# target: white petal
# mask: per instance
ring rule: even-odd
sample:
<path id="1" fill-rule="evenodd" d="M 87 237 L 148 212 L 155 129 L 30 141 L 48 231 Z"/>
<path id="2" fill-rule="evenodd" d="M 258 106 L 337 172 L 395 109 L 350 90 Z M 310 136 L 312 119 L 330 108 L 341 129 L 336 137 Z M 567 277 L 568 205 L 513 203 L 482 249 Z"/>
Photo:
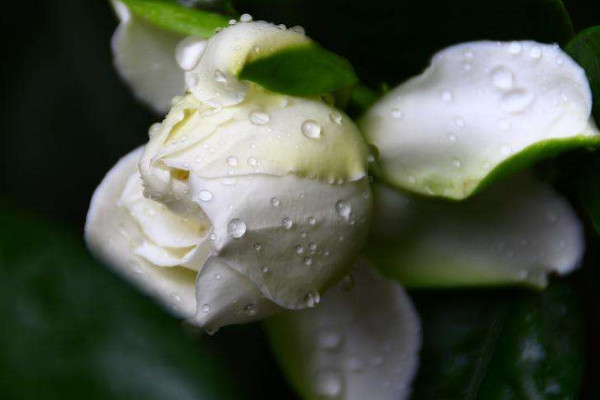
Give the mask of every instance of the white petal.
<path id="1" fill-rule="evenodd" d="M 392 90 L 368 111 L 361 123 L 368 140 L 380 149 L 380 176 L 391 184 L 420 193 L 459 199 L 469 196 L 491 172 L 503 162 L 533 145 L 559 146 L 571 143 L 590 143 L 599 141 L 598 131 L 590 124 L 591 94 L 585 71 L 557 46 L 529 42 L 499 43 L 483 41 L 456 45 L 442 51 L 434 57 L 430 66 L 425 72 Z"/>
<path id="2" fill-rule="evenodd" d="M 286 30 L 265 22 L 254 22 L 250 23 L 241 23 L 225 28 L 208 42 L 201 58 L 194 69 L 186 73 L 185 80 L 188 88 L 197 99 L 213 106 L 228 106 L 242 102 L 249 87 L 247 83 L 238 80 L 237 75 L 248 61 L 267 55 L 284 47 L 292 46 L 310 42 L 306 36 L 291 30 Z M 183 47 L 179 50 L 183 52 L 187 49 Z"/>
<path id="3" fill-rule="evenodd" d="M 307 308 L 306 297 L 309 292 L 322 292 L 344 275 L 363 242 L 367 232 L 370 210 L 370 191 L 367 177 L 359 181 L 335 185 L 289 175 L 280 177 L 264 175 L 255 175 L 218 179 L 204 179 L 192 174 L 190 178 L 191 194 L 193 200 L 202 206 L 213 225 L 214 251 L 234 269 L 254 282 L 266 297 L 286 308 Z M 206 201 L 206 193 L 210 193 L 210 200 Z"/>
<path id="4" fill-rule="evenodd" d="M 550 186 L 529 176 L 517 176 L 490 188 L 474 198 L 458 203 L 454 203 L 411 197 L 377 184 L 374 224 L 369 253 L 376 264 L 387 276 L 396 278 L 408 286 L 454 286 L 520 284 L 542 287 L 547 284 L 547 277 L 549 273 L 565 274 L 578 267 L 584 251 L 584 241 L 581 223 L 567 201 L 556 193 Z"/>
<path id="5" fill-rule="evenodd" d="M 100 256 L 119 273 L 156 299 L 170 311 L 182 317 L 188 318 L 193 316 L 196 310 L 195 289 L 195 280 L 196 272 L 183 267 L 162 268 L 152 264 L 145 258 L 134 252 L 144 244 L 146 237 L 140 227 L 124 207 L 119 205 L 119 200 L 125 187 L 133 174 L 138 174 L 137 163 L 144 149 L 138 148 L 120 160 L 107 175 L 93 195 L 85 226 L 85 239 L 91 250 Z"/>
<path id="6" fill-rule="evenodd" d="M 379 276 L 369 263 L 362 263 L 353 274 L 356 286 L 350 291 L 343 285 L 331 289 L 324 298 L 321 305 L 313 309 L 286 313 L 267 321 L 267 331 L 274 350 L 287 375 L 304 398 L 332 398 L 349 400 L 380 399 L 398 400 L 409 398 L 410 386 L 418 365 L 418 354 L 420 347 L 420 322 L 409 298 L 400 286 Z"/>
<path id="7" fill-rule="evenodd" d="M 205 327 L 210 331 L 214 331 L 226 325 L 245 323 L 262 319 L 282 311 L 282 309 L 263 296 L 254 284 L 231 268 L 221 259 L 217 257 L 211 257 L 206 262 L 198 275 L 196 283 L 197 292 L 196 296 L 198 304 L 195 317 L 189 322 Z"/>
<path id="8" fill-rule="evenodd" d="M 115 66 L 121 77 L 131 88 L 135 97 L 152 107 L 158 113 L 165 114 L 170 108 L 173 97 L 181 95 L 185 92 L 184 76 L 175 59 L 175 51 L 177 44 L 186 36 L 157 28 L 129 11 L 126 5 L 118 1 L 114 1 L 115 8 L 120 19 L 120 23 L 112 39 L 112 44 Z"/>

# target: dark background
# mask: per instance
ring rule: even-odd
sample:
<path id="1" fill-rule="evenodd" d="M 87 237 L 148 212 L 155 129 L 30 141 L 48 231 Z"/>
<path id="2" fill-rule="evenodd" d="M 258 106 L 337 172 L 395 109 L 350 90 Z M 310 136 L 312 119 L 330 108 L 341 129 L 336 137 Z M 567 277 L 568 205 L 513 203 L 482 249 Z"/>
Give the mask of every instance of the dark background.
<path id="1" fill-rule="evenodd" d="M 147 128 L 161 118 L 135 102 L 113 70 L 110 40 L 117 23 L 107 0 L 62 0 L 58 1 L 14 1 L 0 12 L 0 29 L 2 41 L 2 55 L 0 66 L 0 203 L 11 209 L 18 209 L 25 214 L 39 216 L 61 226 L 73 236 L 81 237 L 86 211 L 93 191 L 109 168 L 122 156 L 147 140 Z M 244 386 L 249 394 L 287 398 L 292 396 L 269 356 L 260 330 L 252 326 L 230 329 L 210 341 L 229 371 L 234 371 L 232 381 Z M 600 23 L 600 3 L 594 0 L 564 0 L 572 16 L 576 31 Z M 372 84 L 389 80 L 390 71 L 384 71 L 379 79 L 366 76 L 369 64 L 368 60 L 359 67 L 359 73 Z M 335 10 L 331 9 L 332 16 L 323 30 L 343 31 Z M 447 6 L 453 2 L 420 2 L 427 4 L 431 17 L 443 20 L 445 15 L 435 15 L 437 6 Z M 396 77 L 399 81 L 408 73 L 426 67 L 417 56 L 417 61 Z M 391 38 L 387 45 L 402 49 L 402 38 Z M 371 2 L 374 16 L 378 5 L 384 6 L 391 3 L 379 0 Z M 375 28 L 379 22 L 372 15 L 365 29 Z M 365 45 L 351 42 L 354 47 Z M 43 286 L 45 281 L 41 279 L 38 284 Z"/>

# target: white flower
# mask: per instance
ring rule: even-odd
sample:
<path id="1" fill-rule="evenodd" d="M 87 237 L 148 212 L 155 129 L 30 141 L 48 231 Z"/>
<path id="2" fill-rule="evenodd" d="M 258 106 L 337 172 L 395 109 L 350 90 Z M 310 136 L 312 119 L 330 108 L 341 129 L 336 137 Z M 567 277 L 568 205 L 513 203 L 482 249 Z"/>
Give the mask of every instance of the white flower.
<path id="1" fill-rule="evenodd" d="M 370 142 L 379 148 L 380 155 L 378 175 L 390 184 L 410 191 L 455 199 L 467 198 L 499 175 L 509 173 L 518 162 L 512 162 L 519 156 L 521 164 L 530 163 L 541 157 L 568 148 L 599 143 L 600 137 L 590 117 L 592 102 L 590 88 L 583 69 L 557 46 L 526 41 L 507 43 L 483 42 L 465 43 L 450 47 L 437 54 L 425 72 L 392 90 L 372 107 L 361 120 L 361 127 Z"/>
<path id="2" fill-rule="evenodd" d="M 190 94 L 176 100 L 165 120 L 151 128 L 149 144 L 125 157 L 109 173 L 93 197 L 86 226 L 86 237 L 90 247 L 181 316 L 209 329 L 261 318 L 283 309 L 314 308 L 325 290 L 346 275 L 366 236 L 371 208 L 370 188 L 366 171 L 366 147 L 354 123 L 346 116 L 318 99 L 297 98 L 271 93 L 252 83 L 236 81 L 235 69 L 257 45 L 269 49 L 306 40 L 303 35 L 285 31 L 266 23 L 238 24 L 223 30 L 205 44 L 189 39 L 178 49 L 178 59 L 188 70 L 186 80 L 190 84 Z"/>

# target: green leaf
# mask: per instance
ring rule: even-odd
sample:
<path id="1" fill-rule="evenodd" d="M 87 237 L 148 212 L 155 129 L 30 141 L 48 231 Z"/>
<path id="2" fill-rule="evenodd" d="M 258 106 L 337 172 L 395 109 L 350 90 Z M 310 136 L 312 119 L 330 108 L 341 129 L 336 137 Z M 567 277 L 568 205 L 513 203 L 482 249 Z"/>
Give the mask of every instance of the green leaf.
<path id="1" fill-rule="evenodd" d="M 345 59 L 328 51 L 314 43 L 305 44 L 287 47 L 263 57 L 256 59 L 245 64 L 239 75 L 240 79 L 252 81 L 272 91 L 297 96 L 306 96 L 330 93 L 354 85 L 358 80 L 351 64 Z"/>
<path id="2" fill-rule="evenodd" d="M 579 63 L 584 69 L 588 77 L 593 94 L 594 101 L 593 110 L 593 114 L 596 120 L 600 120 L 600 30 L 600 26 L 596 26 L 585 30 L 579 34 L 567 44 L 565 51 Z"/>
<path id="3" fill-rule="evenodd" d="M 234 0 L 233 4 L 239 10 L 252 14 L 255 18 L 293 25 L 302 25 L 310 37 L 332 51 L 345 57 L 353 64 L 362 80 L 376 86 L 383 81 L 394 85 L 423 70 L 433 53 L 448 45 L 475 40 L 533 40 L 549 43 L 556 42 L 563 44 L 572 38 L 574 30 L 569 16 L 561 0 L 508 0 L 488 2 L 477 0 L 432 1 L 346 0 Z"/>
<path id="4" fill-rule="evenodd" d="M 579 297 L 567 285 L 554 283 L 542 294 L 531 294 L 519 292 L 466 292 L 425 294 L 415 295 L 415 301 L 422 320 L 424 339 L 420 370 L 416 380 L 412 399 L 470 399 L 492 400 L 499 399 L 579 399 L 584 361 L 583 345 L 584 335 L 582 308 Z"/>
<path id="5" fill-rule="evenodd" d="M 227 26 L 229 18 L 223 15 L 194 8 L 185 7 L 174 1 L 164 0 L 116 0 L 126 4 L 133 13 L 156 26 L 166 30 L 182 34 L 207 38 L 212 36 L 217 28 Z"/>
<path id="6" fill-rule="evenodd" d="M 46 398 L 119 399 L 227 399 L 240 397 L 236 387 L 225 381 L 226 372 L 219 358 L 204 339 L 196 343 L 182 331 L 180 322 L 168 316 L 150 300 L 143 297 L 92 259 L 82 248 L 82 244 L 60 230 L 16 214 L 12 210 L 0 209 L 0 343 L 0 389 L 3 398 L 34 399 Z"/>

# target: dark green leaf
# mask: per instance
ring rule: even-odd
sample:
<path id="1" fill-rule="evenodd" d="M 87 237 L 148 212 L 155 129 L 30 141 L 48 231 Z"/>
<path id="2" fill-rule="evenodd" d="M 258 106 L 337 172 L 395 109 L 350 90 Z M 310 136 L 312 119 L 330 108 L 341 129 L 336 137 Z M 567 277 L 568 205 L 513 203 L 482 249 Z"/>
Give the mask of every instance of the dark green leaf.
<path id="1" fill-rule="evenodd" d="M 505 0 L 501 1 L 459 0 L 448 1 L 376 0 L 281 0 L 276 2 L 271 0 L 234 0 L 233 3 L 240 12 L 249 12 L 256 18 L 290 25 L 303 25 L 309 36 L 330 50 L 347 58 L 355 67 L 361 80 L 377 85 L 384 81 L 394 85 L 423 70 L 435 52 L 449 45 L 461 42 L 477 40 L 509 40 L 524 39 L 565 44 L 573 35 L 573 28 L 569 16 L 560 0 Z"/>
<path id="2" fill-rule="evenodd" d="M 226 382 L 223 364 L 203 337 L 196 343 L 182 331 L 180 322 L 168 316 L 150 300 L 143 297 L 90 258 L 79 243 L 61 231 L 0 209 L 0 341 L 0 397 L 6 399 L 227 399 L 238 398 L 237 387 Z"/>
<path id="3" fill-rule="evenodd" d="M 312 43 L 307 45 L 290 46 L 245 64 L 238 78 L 252 81 L 272 91 L 298 96 L 321 95 L 352 86 L 357 82 L 357 78 L 351 65 L 347 60 L 322 48 L 316 44 Z"/>
<path id="4" fill-rule="evenodd" d="M 466 399 L 470 400 L 519 399 L 572 399 L 579 398 L 584 361 L 582 346 L 584 341 L 582 308 L 578 296 L 565 284 L 554 283 L 545 291 L 539 294 L 519 292 L 465 292 L 416 294 L 415 300 L 422 319 L 424 339 L 420 370 L 414 386 L 413 399 Z"/>
<path id="5" fill-rule="evenodd" d="M 594 102 L 593 113 L 596 120 L 600 120 L 600 26 L 596 26 L 588 29 L 580 33 L 572 40 L 568 44 L 565 50 L 572 57 L 584 68 L 588 77 L 593 94 Z"/>
<path id="6" fill-rule="evenodd" d="M 128 6 L 130 10 L 138 16 L 157 26 L 166 30 L 176 32 L 181 34 L 190 35 L 207 38 L 213 35 L 216 28 L 227 26 L 229 18 L 219 14 L 198 9 L 185 7 L 173 1 L 163 0 L 119 0 Z"/>

